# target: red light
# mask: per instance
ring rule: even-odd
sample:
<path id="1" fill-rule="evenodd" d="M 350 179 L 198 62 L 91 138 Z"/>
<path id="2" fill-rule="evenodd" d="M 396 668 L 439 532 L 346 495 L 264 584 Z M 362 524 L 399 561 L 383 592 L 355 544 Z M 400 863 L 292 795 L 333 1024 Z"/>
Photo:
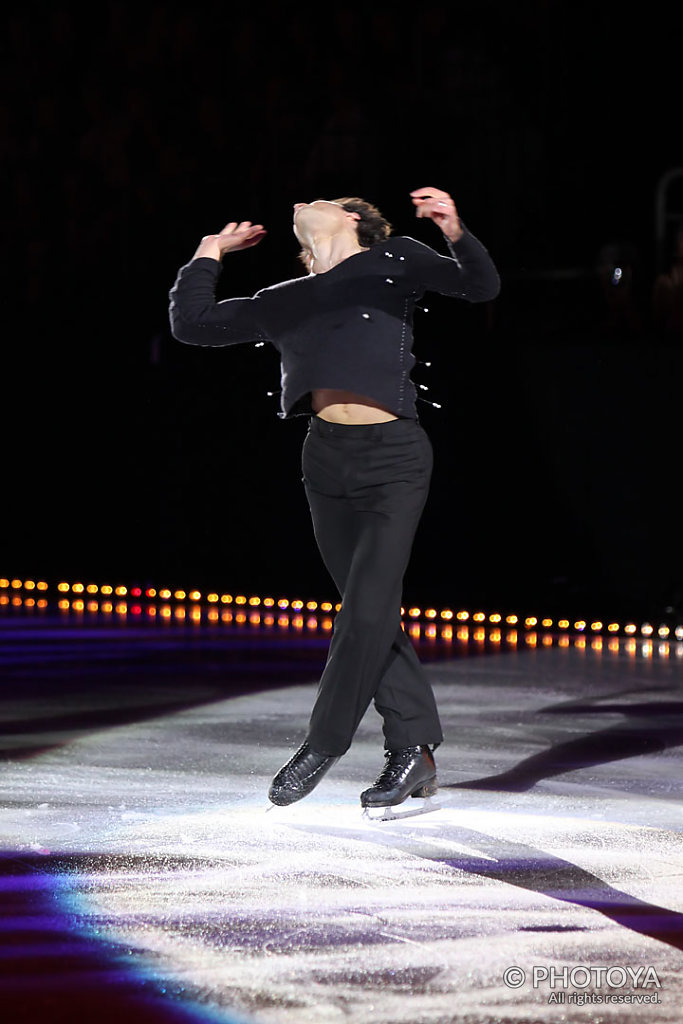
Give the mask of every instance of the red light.
<path id="1" fill-rule="evenodd" d="M 142 596 L 142 592 L 141 588 L 137 587 L 130 589 L 130 595 L 136 597 L 138 597 Z"/>

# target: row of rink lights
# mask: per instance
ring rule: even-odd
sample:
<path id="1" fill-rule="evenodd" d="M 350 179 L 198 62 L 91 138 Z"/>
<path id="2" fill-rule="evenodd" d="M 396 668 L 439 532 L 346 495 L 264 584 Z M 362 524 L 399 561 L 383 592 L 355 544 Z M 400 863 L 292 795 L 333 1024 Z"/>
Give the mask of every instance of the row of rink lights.
<path id="1" fill-rule="evenodd" d="M 340 604 L 294 599 L 211 593 L 204 595 L 198 590 L 150 588 L 60 582 L 55 586 L 59 595 L 58 608 L 67 611 L 158 617 L 164 621 L 189 619 L 194 622 L 231 623 L 287 628 L 332 631 L 332 614 L 340 609 Z M 601 651 L 606 637 L 608 650 L 619 650 L 619 635 L 634 641 L 638 637 L 646 641 L 661 641 L 657 649 L 660 654 L 668 654 L 668 640 L 683 641 L 683 625 L 676 626 L 627 623 L 579 620 L 526 617 L 444 609 L 410 607 L 402 609 L 402 617 L 408 620 L 407 632 L 414 638 L 468 641 L 517 644 L 521 628 L 527 646 L 552 646 L 556 631 L 558 646 L 569 646 L 569 638 L 573 634 L 575 647 L 587 647 L 587 637 L 591 638 L 591 649 Z M 0 578 L 0 605 L 47 608 L 50 586 L 47 582 Z M 683 657 L 683 646 L 677 643 L 675 654 Z M 655 653 L 647 643 L 642 648 L 643 653 Z"/>

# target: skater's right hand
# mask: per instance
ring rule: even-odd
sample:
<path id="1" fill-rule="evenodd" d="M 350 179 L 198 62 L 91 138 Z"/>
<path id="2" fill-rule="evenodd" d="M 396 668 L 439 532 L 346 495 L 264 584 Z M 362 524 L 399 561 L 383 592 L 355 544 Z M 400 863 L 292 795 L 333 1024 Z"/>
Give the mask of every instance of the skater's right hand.
<path id="1" fill-rule="evenodd" d="M 208 235 L 203 237 L 195 253 L 193 258 L 206 257 L 220 261 L 223 255 L 228 252 L 242 250 L 258 244 L 267 232 L 262 224 L 253 224 L 249 221 L 229 222 L 219 234 Z"/>

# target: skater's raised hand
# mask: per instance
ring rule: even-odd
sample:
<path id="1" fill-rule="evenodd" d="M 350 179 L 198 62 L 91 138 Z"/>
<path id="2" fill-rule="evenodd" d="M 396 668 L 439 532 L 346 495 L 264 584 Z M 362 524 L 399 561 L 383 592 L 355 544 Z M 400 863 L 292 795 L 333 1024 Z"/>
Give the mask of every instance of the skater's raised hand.
<path id="1" fill-rule="evenodd" d="M 463 232 L 455 205 L 450 195 L 444 191 L 433 187 L 421 188 L 410 193 L 413 204 L 416 208 L 416 217 L 421 218 L 428 218 L 433 220 L 449 240 L 455 242 L 462 236 Z"/>
<path id="2" fill-rule="evenodd" d="M 203 237 L 199 246 L 195 253 L 193 258 L 204 257 L 212 258 L 219 261 L 225 253 L 242 250 L 258 244 L 267 232 L 262 224 L 253 224 L 250 220 L 241 222 L 229 222 L 219 234 L 208 235 Z"/>

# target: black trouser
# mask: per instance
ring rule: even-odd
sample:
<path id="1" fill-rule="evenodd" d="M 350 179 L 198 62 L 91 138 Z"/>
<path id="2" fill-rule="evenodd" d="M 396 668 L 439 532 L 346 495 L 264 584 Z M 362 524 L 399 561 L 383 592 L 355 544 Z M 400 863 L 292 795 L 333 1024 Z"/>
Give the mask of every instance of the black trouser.
<path id="1" fill-rule="evenodd" d="M 432 466 L 432 446 L 422 427 L 415 420 L 401 419 L 370 425 L 337 425 L 313 416 L 302 452 L 303 477 L 319 550 L 342 598 L 307 735 L 310 746 L 323 753 L 341 756 L 347 749 L 371 700 L 382 717 L 386 749 L 442 742 L 442 733 L 433 693 L 412 645 L 400 624 L 402 584 L 414 537 L 427 496 Z"/>

